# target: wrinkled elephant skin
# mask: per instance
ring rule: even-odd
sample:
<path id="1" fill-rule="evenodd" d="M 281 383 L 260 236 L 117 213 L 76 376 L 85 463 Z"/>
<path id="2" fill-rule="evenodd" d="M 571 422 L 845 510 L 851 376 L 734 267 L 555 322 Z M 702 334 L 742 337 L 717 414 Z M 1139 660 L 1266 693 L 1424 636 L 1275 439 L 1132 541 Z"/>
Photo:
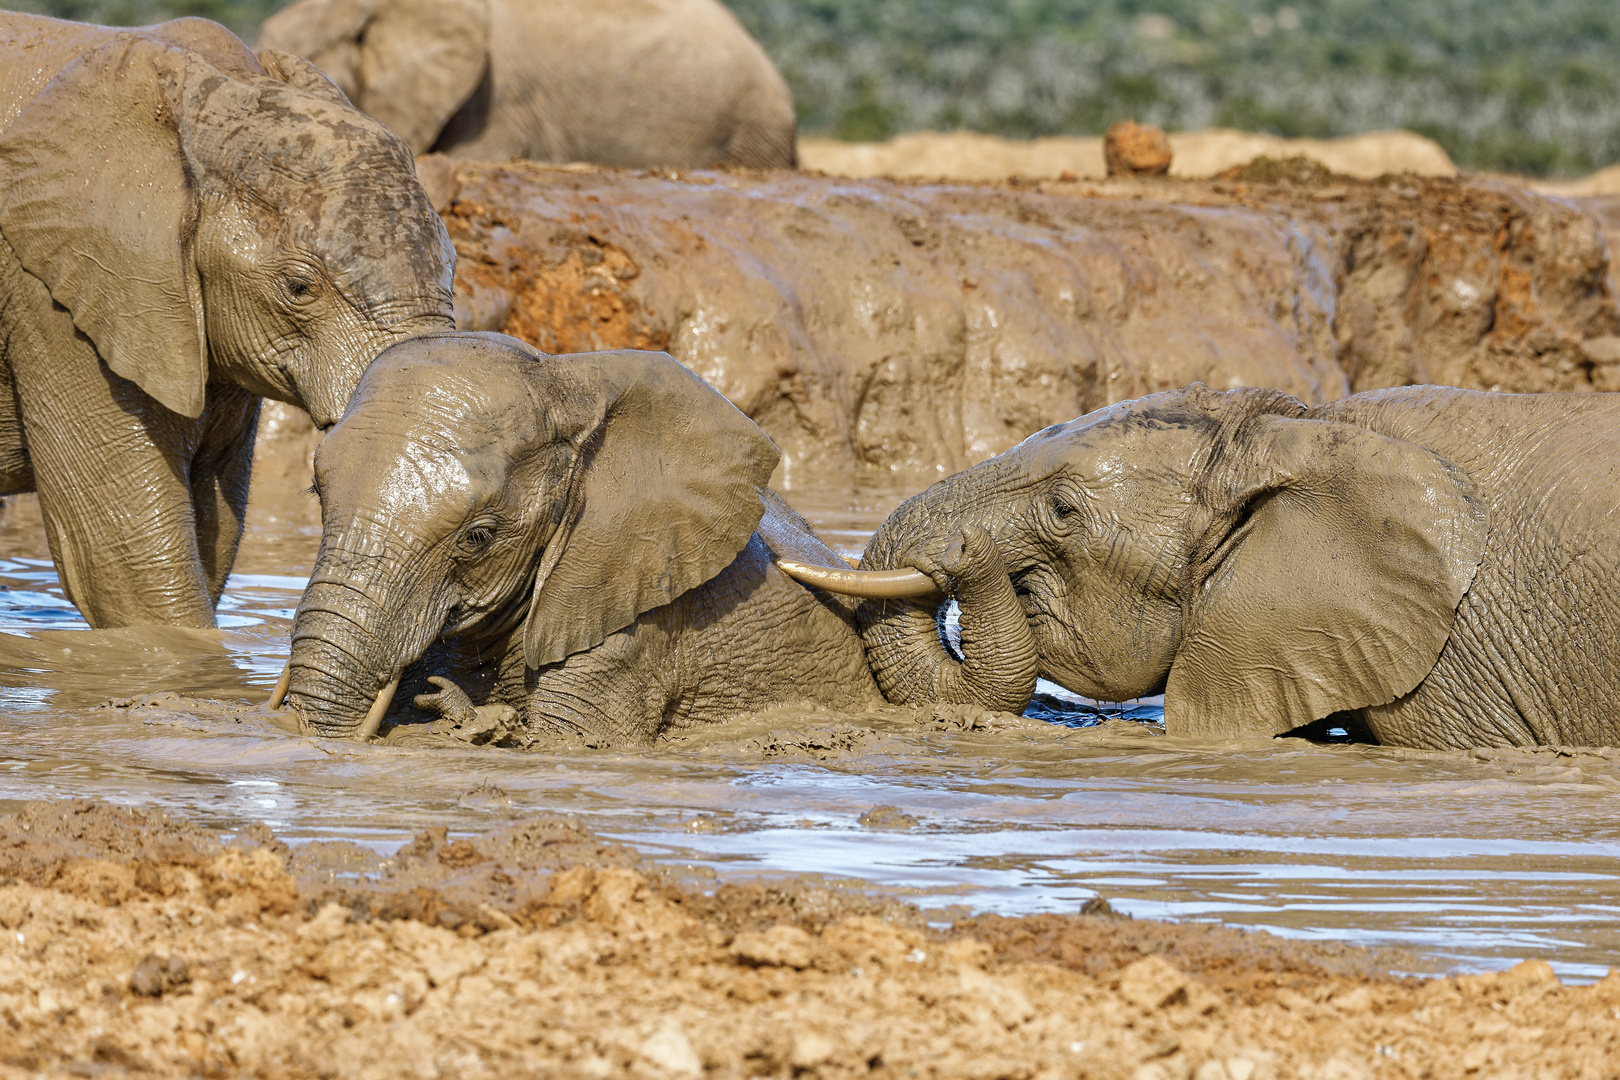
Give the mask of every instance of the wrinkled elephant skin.
<path id="1" fill-rule="evenodd" d="M 124 32 L 8 12 L 0 20 L 0 392 L 0 494 L 36 490 L 64 589 L 94 627 L 155 623 L 209 627 L 241 535 L 260 395 L 304 407 L 321 427 L 336 422 L 366 365 L 387 345 L 413 334 L 450 328 L 454 252 L 415 175 L 409 151 L 394 135 L 353 108 L 321 73 L 295 56 L 267 51 L 257 57 L 221 26 L 195 18 Z"/>
<path id="2" fill-rule="evenodd" d="M 480 710 L 515 711 L 532 728 L 580 735 L 593 744 L 649 741 L 671 726 L 722 718 L 738 710 L 808 697 L 844 707 L 880 702 L 848 605 L 800 586 L 774 567 L 776 557 L 842 566 L 799 517 L 764 488 L 779 455 L 765 435 L 725 399 L 664 353 L 626 352 L 547 356 L 500 334 L 459 333 L 420 338 L 391 348 L 369 369 L 347 413 L 317 449 L 315 464 L 323 518 L 322 545 L 293 630 L 289 702 L 322 734 L 364 734 L 362 718 L 397 677 L 400 706 L 414 698 L 457 724 L 472 724 Z"/>
<path id="3" fill-rule="evenodd" d="M 330 76 L 358 106 L 400 134 L 418 155 L 432 149 L 466 159 L 500 161 L 516 157 L 553 162 L 585 161 L 620 167 L 703 168 L 723 163 L 750 168 L 792 168 L 796 160 L 796 116 L 789 89 L 761 47 L 719 0 L 598 0 L 584 5 L 575 0 L 297 0 L 265 22 L 259 43 L 307 57 Z"/>
<path id="4" fill-rule="evenodd" d="M 1511 395 L 1422 386 L 1362 393 L 1315 409 L 1275 390 L 1214 391 L 1199 385 L 1121 403 L 1037 433 L 1017 447 L 920 493 L 896 510 L 869 542 L 863 568 L 922 570 L 962 604 L 963 657 L 946 652 L 932 623 L 937 600 L 865 601 L 859 613 L 876 680 L 892 701 L 1006 694 L 1005 677 L 984 671 L 986 658 L 1021 649 L 1032 632 L 1041 674 L 1081 694 L 1114 701 L 1164 692 L 1167 732 L 1200 738 L 1271 737 L 1329 717 L 1389 744 L 1437 748 L 1491 745 L 1618 745 L 1620 730 L 1610 705 L 1620 685 L 1620 595 L 1614 586 L 1620 543 L 1610 521 L 1620 498 L 1620 395 Z M 968 529 L 988 534 L 1007 575 L 976 573 L 950 561 Z M 969 617 L 995 621 L 1009 580 L 1025 615 L 1013 631 L 967 640 Z"/>

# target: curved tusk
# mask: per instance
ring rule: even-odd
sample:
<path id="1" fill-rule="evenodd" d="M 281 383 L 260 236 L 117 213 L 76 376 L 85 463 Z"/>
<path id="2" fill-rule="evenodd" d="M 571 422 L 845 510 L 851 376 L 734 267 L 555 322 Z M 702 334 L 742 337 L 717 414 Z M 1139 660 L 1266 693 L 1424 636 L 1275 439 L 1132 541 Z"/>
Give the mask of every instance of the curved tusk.
<path id="1" fill-rule="evenodd" d="M 780 560 L 776 564 L 785 573 L 799 582 L 842 595 L 874 599 L 891 599 L 928 596 L 939 592 L 930 576 L 910 568 L 880 571 L 841 570 Z"/>
<path id="2" fill-rule="evenodd" d="M 376 735 L 382 720 L 389 708 L 399 685 L 401 674 L 397 671 L 390 682 L 380 690 L 371 708 L 356 733 L 355 738 L 359 741 L 364 741 Z"/>
<path id="3" fill-rule="evenodd" d="M 267 711 L 278 711 L 283 705 L 290 686 L 290 658 L 285 665 L 279 677 L 265 706 Z"/>

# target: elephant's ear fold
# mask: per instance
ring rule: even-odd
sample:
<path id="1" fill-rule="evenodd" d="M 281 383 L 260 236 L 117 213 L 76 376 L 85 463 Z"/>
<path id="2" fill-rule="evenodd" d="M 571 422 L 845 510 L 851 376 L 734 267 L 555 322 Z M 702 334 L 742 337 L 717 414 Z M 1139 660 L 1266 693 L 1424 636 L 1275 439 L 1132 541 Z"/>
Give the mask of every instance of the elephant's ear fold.
<path id="1" fill-rule="evenodd" d="M 1486 511 L 1466 473 L 1421 446 L 1341 423 L 1268 417 L 1232 445 L 1209 482 L 1217 521 L 1184 603 L 1183 639 L 1167 680 L 1166 727 L 1172 734 L 1211 738 L 1276 735 L 1334 712 L 1384 704 L 1412 690 L 1429 673 L 1448 637 L 1457 608 L 1482 558 L 1487 529 Z"/>
<path id="2" fill-rule="evenodd" d="M 359 53 L 358 81 L 361 91 L 358 105 L 401 137 L 417 156 L 430 150 L 447 122 L 471 96 L 485 74 L 489 28 L 488 0 L 395 0 L 380 7 L 365 30 Z"/>
<path id="3" fill-rule="evenodd" d="M 273 62 L 266 59 L 266 53 L 293 54 L 313 64 L 350 99 L 357 98 L 358 84 L 359 42 L 378 5 L 378 0 L 297 0 L 271 15 L 262 25 L 257 43 L 261 63 L 269 70 Z M 313 89 L 271 70 L 282 81 L 318 93 Z"/>
<path id="4" fill-rule="evenodd" d="M 525 657 L 530 668 L 553 663 L 597 644 L 647 611 L 663 605 L 723 571 L 746 546 L 764 511 L 758 490 L 766 486 L 780 454 L 766 435 L 721 395 L 666 354 L 628 351 L 556 357 L 547 363 L 567 364 L 578 378 L 582 396 L 601 395 L 600 420 L 583 433 L 570 508 L 542 556 L 524 635 Z"/>
<path id="5" fill-rule="evenodd" d="M 200 285 L 189 242 L 194 230 L 195 202 L 180 150 L 174 103 L 196 68 L 219 75 L 207 62 L 150 39 L 123 35 L 66 66 L 0 136 L 0 232 L 27 271 L 42 282 L 110 367 L 172 411 L 194 418 L 203 412 L 207 369 L 207 354 Z"/>
<path id="6" fill-rule="evenodd" d="M 294 54 L 271 48 L 263 48 L 256 55 L 267 74 L 282 83 L 316 96 L 347 106 L 351 104 L 345 94 L 331 79 L 312 63 Z"/>

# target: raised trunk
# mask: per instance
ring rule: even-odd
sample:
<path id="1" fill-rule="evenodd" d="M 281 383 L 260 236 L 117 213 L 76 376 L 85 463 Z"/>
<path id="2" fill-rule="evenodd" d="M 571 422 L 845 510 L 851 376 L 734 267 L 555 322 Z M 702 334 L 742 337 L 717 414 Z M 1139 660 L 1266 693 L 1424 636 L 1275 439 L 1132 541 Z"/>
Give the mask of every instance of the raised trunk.
<path id="1" fill-rule="evenodd" d="M 947 650 L 941 638 L 937 600 L 864 601 L 859 610 L 862 636 L 876 681 L 887 699 L 897 703 L 922 704 L 934 702 L 974 704 L 996 711 L 1021 713 L 1028 705 L 1034 689 L 1039 659 L 1028 621 L 990 534 L 970 524 L 933 562 L 946 579 L 945 590 L 960 604 L 961 660 Z M 894 537 L 880 532 L 869 551 L 874 553 L 892 550 Z"/>

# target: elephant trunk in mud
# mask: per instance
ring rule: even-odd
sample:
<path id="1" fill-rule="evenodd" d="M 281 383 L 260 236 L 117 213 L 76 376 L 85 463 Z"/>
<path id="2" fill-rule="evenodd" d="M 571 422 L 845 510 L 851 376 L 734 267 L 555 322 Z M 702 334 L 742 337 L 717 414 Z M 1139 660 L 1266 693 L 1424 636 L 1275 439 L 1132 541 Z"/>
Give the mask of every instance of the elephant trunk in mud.
<path id="1" fill-rule="evenodd" d="M 439 635 L 448 604 L 438 597 L 414 597 L 416 604 L 401 598 L 410 589 L 406 581 L 360 578 L 345 569 L 361 561 L 353 550 L 328 550 L 324 543 L 317 565 L 299 608 L 293 630 L 288 697 L 322 734 L 370 736 L 389 708 L 405 664 L 421 655 Z M 383 566 L 385 558 L 363 560 Z"/>
<path id="2" fill-rule="evenodd" d="M 928 504 L 916 498 L 895 512 L 871 539 L 859 572 L 821 571 L 789 564 L 783 567 L 803 581 L 838 592 L 867 598 L 857 613 L 874 678 L 887 699 L 897 703 L 950 702 L 1018 713 L 1028 706 L 1038 673 L 1039 657 L 1033 630 L 996 538 L 1008 527 L 989 510 L 995 503 L 983 497 L 1001 478 L 995 473 L 957 476 L 930 490 L 934 497 L 949 486 L 951 504 L 984 506 L 985 514 L 947 521 L 931 513 Z M 946 645 L 942 631 L 943 598 L 956 599 L 960 610 L 960 656 Z"/>

